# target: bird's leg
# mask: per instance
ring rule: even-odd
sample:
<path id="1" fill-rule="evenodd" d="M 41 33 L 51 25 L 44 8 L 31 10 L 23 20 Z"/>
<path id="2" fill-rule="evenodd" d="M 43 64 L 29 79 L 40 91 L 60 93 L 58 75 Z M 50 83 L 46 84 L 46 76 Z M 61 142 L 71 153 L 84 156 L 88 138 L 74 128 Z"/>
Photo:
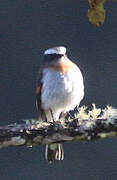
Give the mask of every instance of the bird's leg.
<path id="1" fill-rule="evenodd" d="M 53 121 L 54 124 L 55 122 L 54 116 L 52 110 L 53 109 L 50 109 L 51 116 Z"/>
<path id="2" fill-rule="evenodd" d="M 68 114 L 72 119 L 73 117 L 69 111 Z"/>
<path id="3" fill-rule="evenodd" d="M 70 112 L 68 112 L 68 116 L 72 119 L 74 119 L 74 118 Z"/>
<path id="4" fill-rule="evenodd" d="M 45 123 L 46 121 L 47 123 L 47 118 L 45 113 L 44 110 L 41 109 L 41 117 Z"/>
<path id="5" fill-rule="evenodd" d="M 60 117 L 59 115 L 59 119 L 63 118 L 64 120 L 65 118 L 67 114 L 68 113 L 61 112 Z"/>

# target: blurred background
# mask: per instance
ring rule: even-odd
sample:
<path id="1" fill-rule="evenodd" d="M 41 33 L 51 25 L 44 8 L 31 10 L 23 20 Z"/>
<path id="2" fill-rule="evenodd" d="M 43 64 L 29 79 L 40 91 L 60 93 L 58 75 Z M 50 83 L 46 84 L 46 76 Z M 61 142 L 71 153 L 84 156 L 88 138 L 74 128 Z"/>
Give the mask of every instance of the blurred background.
<path id="1" fill-rule="evenodd" d="M 45 0 L 25 1 L 27 0 L 1 0 L 0 3 L 0 125 L 5 125 L 17 122 L 22 124 L 22 120 L 36 118 L 37 114 L 35 103 L 35 88 L 36 78 L 40 62 L 43 56 L 43 51 L 48 48 L 61 45 L 67 47 L 67 54 L 80 68 L 84 76 L 85 90 L 85 96 L 81 104 L 91 107 L 91 103 L 96 103 L 97 107 L 103 108 L 108 104 L 117 107 L 117 0 L 107 0 L 105 5 L 106 13 L 106 19 L 104 25 L 101 27 L 97 27 L 88 21 L 87 13 L 89 8 L 88 4 L 88 0 L 69 1 L 63 0 L 56 1 L 54 0 L 49 1 Z M 45 179 L 58 180 L 113 180 L 117 179 L 117 150 L 117 140 L 113 138 L 114 139 L 103 140 L 95 142 L 80 142 L 66 143 L 64 144 L 65 156 L 65 160 L 61 162 L 57 162 L 51 165 L 46 162 L 44 158 L 44 154 L 45 146 L 41 146 L 30 148 L 23 147 L 3 149 L 0 150 L 0 180 L 38 180 L 47 180 Z"/>

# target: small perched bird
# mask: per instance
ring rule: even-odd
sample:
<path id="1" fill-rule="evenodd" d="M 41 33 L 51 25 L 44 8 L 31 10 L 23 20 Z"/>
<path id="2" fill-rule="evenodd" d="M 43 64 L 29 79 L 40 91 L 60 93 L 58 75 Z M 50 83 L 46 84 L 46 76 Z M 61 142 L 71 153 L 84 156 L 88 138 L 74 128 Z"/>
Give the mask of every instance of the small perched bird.
<path id="1" fill-rule="evenodd" d="M 80 70 L 76 64 L 75 64 L 67 57 L 66 52 L 66 48 L 61 46 L 60 47 L 56 47 L 45 50 L 44 54 L 44 58 L 38 74 L 36 92 L 36 101 L 38 112 L 39 120 L 41 120 L 47 122 L 54 122 L 59 121 L 61 114 L 64 114 L 72 110 L 77 106 L 79 106 L 80 101 L 83 99 L 84 93 L 84 87 L 83 78 L 81 73 Z M 52 144 L 46 145 L 46 149 L 45 153 L 46 159 L 50 162 L 54 161 L 55 160 L 63 160 L 64 158 L 64 153 L 63 149 L 62 144 L 54 143 L 56 144 Z"/>

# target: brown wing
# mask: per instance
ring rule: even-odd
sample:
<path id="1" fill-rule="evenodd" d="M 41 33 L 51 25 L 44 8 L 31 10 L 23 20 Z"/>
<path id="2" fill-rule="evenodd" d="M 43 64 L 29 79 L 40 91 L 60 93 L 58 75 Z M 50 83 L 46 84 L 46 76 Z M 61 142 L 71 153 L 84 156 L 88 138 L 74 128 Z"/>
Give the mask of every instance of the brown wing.
<path id="1" fill-rule="evenodd" d="M 38 111 L 38 113 L 41 107 L 41 95 L 42 83 L 39 83 L 41 84 L 37 87 L 36 88 L 36 106 Z"/>
<path id="2" fill-rule="evenodd" d="M 40 69 L 37 77 L 36 88 L 36 105 L 38 112 L 38 119 L 40 119 L 44 121 L 46 121 L 46 116 L 44 110 L 42 109 L 41 102 L 42 87 L 43 86 L 42 79 L 42 69 Z"/>
<path id="3" fill-rule="evenodd" d="M 41 106 L 41 99 L 42 85 L 42 72 L 43 74 L 42 69 L 40 66 L 39 70 L 36 81 L 36 104 L 38 112 Z"/>

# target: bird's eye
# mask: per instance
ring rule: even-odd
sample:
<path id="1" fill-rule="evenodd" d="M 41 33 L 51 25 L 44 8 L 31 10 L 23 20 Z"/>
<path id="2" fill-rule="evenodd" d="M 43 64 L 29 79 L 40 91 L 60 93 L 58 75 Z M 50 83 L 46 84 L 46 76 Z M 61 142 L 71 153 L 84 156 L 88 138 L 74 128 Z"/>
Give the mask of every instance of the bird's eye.
<path id="1" fill-rule="evenodd" d="M 50 61 L 58 59 L 62 57 L 63 56 L 65 55 L 61 54 L 47 54 L 45 55 L 44 56 L 45 61 L 46 60 L 50 60 Z"/>

